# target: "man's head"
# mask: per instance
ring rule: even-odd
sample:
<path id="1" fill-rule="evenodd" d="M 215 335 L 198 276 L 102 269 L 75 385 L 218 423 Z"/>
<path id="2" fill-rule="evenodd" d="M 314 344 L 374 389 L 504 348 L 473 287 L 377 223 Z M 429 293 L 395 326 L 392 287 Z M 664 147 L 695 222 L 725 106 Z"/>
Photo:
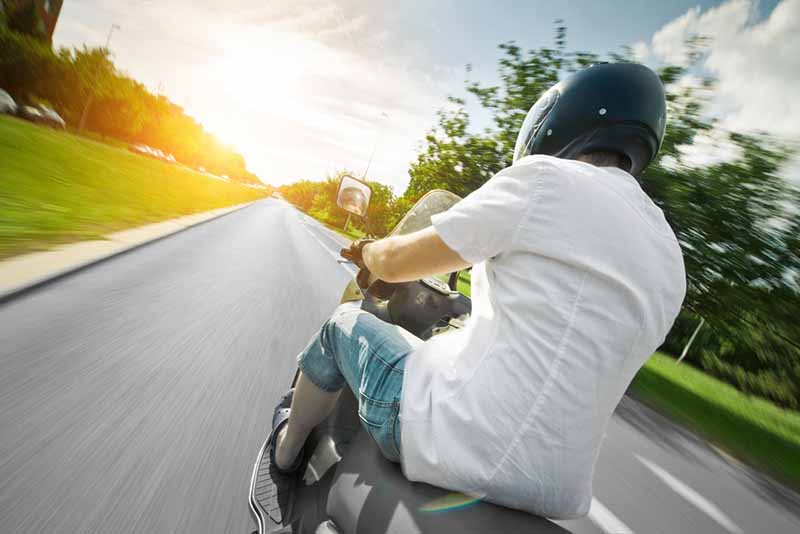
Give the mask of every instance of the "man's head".
<path id="1" fill-rule="evenodd" d="M 574 159 L 588 163 L 598 167 L 615 167 L 630 172 L 631 166 L 630 160 L 625 156 L 619 153 L 606 151 L 599 151 L 595 152 L 577 155 Z"/>
<path id="2" fill-rule="evenodd" d="M 662 83 L 653 71 L 642 65 L 630 63 L 603 63 L 593 65 L 563 80 L 544 93 L 528 112 L 517 139 L 514 156 L 514 162 L 527 155 L 544 154 L 567 159 L 579 159 L 601 166 L 618 166 L 637 176 L 655 158 L 664 135 L 666 123 L 666 101 Z"/>

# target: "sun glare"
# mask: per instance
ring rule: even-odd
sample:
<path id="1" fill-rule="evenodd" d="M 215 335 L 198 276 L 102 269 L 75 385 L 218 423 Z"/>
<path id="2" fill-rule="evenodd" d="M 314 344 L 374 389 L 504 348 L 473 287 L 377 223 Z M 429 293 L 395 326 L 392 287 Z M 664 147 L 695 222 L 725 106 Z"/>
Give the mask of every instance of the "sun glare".
<path id="1" fill-rule="evenodd" d="M 325 49 L 306 38 L 284 33 L 246 32 L 240 35 L 231 35 L 225 42 L 223 55 L 215 68 L 223 88 L 224 97 L 229 107 L 240 111 L 231 113 L 215 126 L 218 135 L 227 142 L 240 146 L 253 143 L 249 138 L 254 120 L 271 120 L 278 129 L 283 123 L 308 113 L 303 103 L 309 94 L 309 76 L 331 66 L 326 64 Z"/>
<path id="2" fill-rule="evenodd" d="M 305 37 L 284 33 L 258 32 L 260 33 L 234 37 L 226 43 L 220 67 L 220 71 L 226 82 L 226 90 L 230 96 L 238 99 L 242 98 L 268 105 L 277 103 L 282 107 L 287 105 L 291 106 L 304 97 L 307 77 L 330 67 L 330 55 L 325 48 Z"/>

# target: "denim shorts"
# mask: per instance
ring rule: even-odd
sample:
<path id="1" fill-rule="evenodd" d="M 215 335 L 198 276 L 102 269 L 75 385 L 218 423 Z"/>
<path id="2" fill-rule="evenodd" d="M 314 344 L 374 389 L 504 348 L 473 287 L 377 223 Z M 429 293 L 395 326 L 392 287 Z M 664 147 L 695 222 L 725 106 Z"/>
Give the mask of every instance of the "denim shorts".
<path id="1" fill-rule="evenodd" d="M 349 302 L 338 307 L 298 357 L 298 365 L 305 376 L 318 387 L 326 391 L 339 391 L 347 382 L 358 401 L 360 419 L 364 427 L 374 440 L 385 457 L 394 462 L 400 462 L 400 432 L 399 411 L 406 357 L 423 341 L 400 327 L 381 320 L 372 314 L 360 309 L 360 302 Z"/>

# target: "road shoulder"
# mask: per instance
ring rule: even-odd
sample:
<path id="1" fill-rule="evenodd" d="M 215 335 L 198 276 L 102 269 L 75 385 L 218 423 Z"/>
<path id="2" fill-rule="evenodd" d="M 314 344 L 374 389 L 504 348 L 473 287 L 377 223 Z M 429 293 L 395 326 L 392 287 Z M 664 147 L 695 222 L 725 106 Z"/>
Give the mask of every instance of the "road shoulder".
<path id="1" fill-rule="evenodd" d="M 200 224 L 242 209 L 258 201 L 254 201 L 190 215 L 109 234 L 102 240 L 85 241 L 58 246 L 50 250 L 21 255 L 0 261 L 0 303 L 10 299 L 22 293 L 86 267 Z"/>

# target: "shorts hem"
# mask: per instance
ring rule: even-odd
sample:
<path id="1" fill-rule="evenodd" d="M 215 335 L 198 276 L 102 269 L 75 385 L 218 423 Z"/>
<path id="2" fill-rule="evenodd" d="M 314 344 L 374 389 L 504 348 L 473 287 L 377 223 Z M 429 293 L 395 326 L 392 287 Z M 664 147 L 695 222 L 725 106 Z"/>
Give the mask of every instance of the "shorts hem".
<path id="1" fill-rule="evenodd" d="M 346 383 L 343 377 L 339 384 L 331 385 L 324 380 L 314 375 L 314 372 L 309 372 L 309 367 L 305 363 L 305 359 L 301 356 L 298 360 L 298 366 L 303 375 L 309 379 L 316 387 L 326 392 L 333 393 L 342 390 L 345 384 Z"/>

